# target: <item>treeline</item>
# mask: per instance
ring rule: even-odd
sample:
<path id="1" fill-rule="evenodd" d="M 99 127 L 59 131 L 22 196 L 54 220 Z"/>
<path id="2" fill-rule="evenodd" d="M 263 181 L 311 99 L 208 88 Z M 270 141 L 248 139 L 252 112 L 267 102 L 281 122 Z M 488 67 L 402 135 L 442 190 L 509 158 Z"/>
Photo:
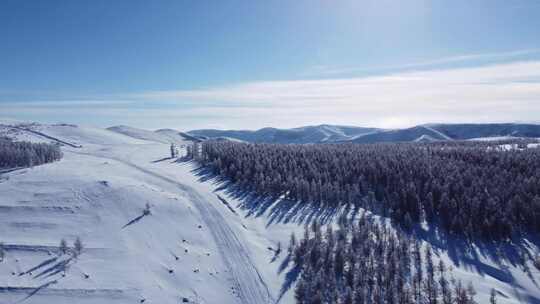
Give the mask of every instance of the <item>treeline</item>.
<path id="1" fill-rule="evenodd" d="M 329 225 L 324 233 L 321 226 L 315 222 L 305 230 L 303 239 L 298 242 L 292 234 L 289 250 L 289 258 L 293 260 L 294 267 L 301 272 L 295 288 L 295 298 L 297 304 L 320 304 L 325 303 L 358 304 L 371 303 L 398 304 L 420 303 L 433 304 L 469 304 L 476 303 L 474 297 L 476 293 L 471 282 L 466 286 L 460 281 L 454 279 L 443 261 L 435 259 L 431 248 L 422 246 L 401 233 L 362 217 L 357 223 L 342 223 L 336 232 Z M 494 294 L 491 303 L 495 302 Z"/>
<path id="2" fill-rule="evenodd" d="M 6 138 L 0 138 L 0 169 L 35 166 L 55 161 L 62 158 L 62 153 L 59 147 L 56 145 L 44 143 L 18 142 L 14 142 Z"/>
<path id="3" fill-rule="evenodd" d="M 345 144 L 291 145 L 259 144 L 207 141 L 202 144 L 202 152 L 197 158 L 199 162 L 212 168 L 216 174 L 222 175 L 246 189 L 263 195 L 284 196 L 290 199 L 320 206 L 333 207 L 349 204 L 379 212 L 405 226 L 425 220 L 434 223 L 439 223 L 449 231 L 470 237 L 505 238 L 522 231 L 540 231 L 540 149 L 502 149 L 492 143 L 469 142 L 465 143 L 409 144 L 375 144 L 365 145 Z"/>

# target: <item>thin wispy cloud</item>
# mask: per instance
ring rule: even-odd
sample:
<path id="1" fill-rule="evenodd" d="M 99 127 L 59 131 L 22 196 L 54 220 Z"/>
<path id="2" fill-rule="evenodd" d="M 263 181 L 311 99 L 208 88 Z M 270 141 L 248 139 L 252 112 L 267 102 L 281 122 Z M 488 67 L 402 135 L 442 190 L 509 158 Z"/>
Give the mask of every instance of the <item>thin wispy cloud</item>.
<path id="1" fill-rule="evenodd" d="M 540 49 L 525 49 L 506 52 L 466 54 L 446 57 L 429 60 L 418 61 L 402 64 L 365 67 L 360 67 L 356 66 L 352 67 L 326 66 L 321 65 L 313 67 L 307 72 L 304 74 L 309 75 L 338 75 L 359 73 L 374 72 L 395 71 L 412 69 L 435 68 L 446 65 L 453 64 L 461 64 L 472 63 L 476 65 L 480 62 L 486 62 L 493 63 L 499 61 L 511 61 L 530 56 L 540 56 Z"/>
<path id="2" fill-rule="evenodd" d="M 169 127 L 187 129 L 212 127 L 227 128 L 257 128 L 267 126 L 288 127 L 324 123 L 386 127 L 400 127 L 429 122 L 479 122 L 538 121 L 540 110 L 540 61 L 527 61 L 476 67 L 396 73 L 380 76 L 333 79 L 253 82 L 194 90 L 158 91 L 124 94 L 113 99 L 101 100 L 97 107 L 83 106 L 85 114 L 98 116 L 104 121 L 111 121 L 151 128 Z M 81 105 L 62 103 L 49 108 L 46 103 L 36 104 L 13 103 L 0 105 L 1 112 L 7 115 L 21 113 L 28 115 L 44 116 L 48 113 L 68 117 L 81 112 Z"/>

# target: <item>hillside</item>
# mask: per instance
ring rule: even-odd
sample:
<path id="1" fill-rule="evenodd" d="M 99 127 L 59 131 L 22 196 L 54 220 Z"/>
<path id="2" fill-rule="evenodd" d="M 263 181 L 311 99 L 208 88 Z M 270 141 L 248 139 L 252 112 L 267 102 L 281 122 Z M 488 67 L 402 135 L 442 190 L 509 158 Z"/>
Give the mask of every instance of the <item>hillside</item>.
<path id="1" fill-rule="evenodd" d="M 192 135 L 207 138 L 230 138 L 248 142 L 265 143 L 283 143 L 292 144 L 349 142 L 360 143 L 395 142 L 401 142 L 455 140 L 469 140 L 479 138 L 504 137 L 511 138 L 540 138 L 540 125 L 530 124 L 427 124 L 409 128 L 388 130 L 375 128 L 347 127 L 326 125 L 312 126 L 290 129 L 284 129 L 266 128 L 254 131 L 218 130 L 207 129 L 188 131 Z"/>
<path id="2" fill-rule="evenodd" d="M 214 130 L 210 129 L 189 131 L 188 134 L 195 136 L 207 138 L 231 138 L 247 142 L 282 143 L 291 144 L 289 143 L 299 144 L 329 142 L 334 142 L 351 140 L 357 137 L 378 131 L 378 129 L 372 128 L 351 127 L 326 125 L 308 126 L 299 128 L 289 129 L 265 128 L 255 131 L 239 130 Z"/>
<path id="3" fill-rule="evenodd" d="M 314 218 L 332 224 L 339 215 L 350 211 L 339 209 L 329 213 L 317 208 L 303 208 L 291 201 L 254 196 L 212 175 L 194 163 L 169 158 L 169 140 L 162 143 L 163 133 L 175 136 L 175 131 L 141 131 L 130 128 L 128 135 L 103 129 L 68 125 L 23 124 L 0 127 L 0 132 L 20 140 L 60 143 L 64 156 L 62 160 L 29 169 L 23 169 L 0 175 L 0 239 L 6 252 L 5 260 L 0 263 L 0 303 L 179 303 L 185 298 L 190 303 L 294 303 L 295 272 L 286 252 L 290 234 L 294 231 L 299 238 L 303 233 L 304 225 Z M 416 238 L 424 246 L 430 244 L 434 249 L 434 256 L 453 268 L 452 275 L 466 283 L 472 281 L 478 293 L 478 303 L 487 303 L 491 287 L 498 291 L 498 303 L 540 303 L 540 290 L 537 285 L 539 271 L 529 264 L 522 264 L 519 257 L 526 253 L 533 256 L 538 252 L 538 241 L 533 238 L 498 248 L 490 243 L 476 243 L 464 252 L 466 242 L 459 238 L 442 236 L 437 232 L 421 228 Z M 65 239 L 71 247 L 77 236 L 81 238 L 85 248 L 75 260 L 68 254 L 59 254 L 60 239 Z M 385 218 L 373 217 L 382 223 Z M 152 133 L 162 133 L 157 139 Z M 151 212 L 145 213 L 147 203 Z"/>
<path id="4" fill-rule="evenodd" d="M 188 166 L 173 162 L 168 157 L 168 144 L 138 140 L 106 130 L 99 132 L 94 128 L 34 125 L 31 130 L 49 136 L 46 140 L 81 144 L 79 148 L 63 145 L 64 157 L 61 161 L 29 169 L 24 169 L 1 175 L 0 190 L 2 197 L 0 205 L 1 228 L 6 257 L 0 264 L 0 303 L 13 303 L 23 300 L 27 303 L 136 303 L 143 299 L 151 303 L 178 303 L 184 298 L 193 303 L 269 303 L 281 281 L 265 260 L 270 260 L 272 256 L 268 248 L 276 245 L 271 239 L 259 235 L 256 231 L 258 225 L 243 224 L 217 197 L 210 189 L 211 185 L 200 185 Z M 85 248 L 77 260 L 65 255 L 58 255 L 60 240 L 64 237 L 71 247 L 76 237 L 82 238 Z M 143 216 L 146 203 L 150 205 L 151 215 Z M 24 133 L 38 134 L 20 130 L 16 135 L 28 140 Z"/>

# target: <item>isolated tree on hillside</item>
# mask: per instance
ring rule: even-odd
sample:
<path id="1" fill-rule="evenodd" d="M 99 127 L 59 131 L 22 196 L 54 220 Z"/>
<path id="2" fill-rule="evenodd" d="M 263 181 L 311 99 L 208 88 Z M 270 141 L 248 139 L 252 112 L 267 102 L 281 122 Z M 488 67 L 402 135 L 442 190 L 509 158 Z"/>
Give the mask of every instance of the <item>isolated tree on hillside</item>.
<path id="1" fill-rule="evenodd" d="M 493 287 L 490 292 L 490 304 L 497 304 L 496 296 L 497 296 L 496 290 Z"/>
<path id="2" fill-rule="evenodd" d="M 3 261 L 5 257 L 5 253 L 4 244 L 0 242 L 0 262 L 4 262 Z"/>
<path id="3" fill-rule="evenodd" d="M 77 237 L 74 243 L 74 256 L 77 257 L 81 254 L 84 247 L 82 242 L 80 238 L 78 237 Z"/>
<path id="4" fill-rule="evenodd" d="M 151 205 L 147 202 L 145 205 L 145 207 L 143 211 L 143 214 L 144 216 L 151 215 Z"/>
<path id="5" fill-rule="evenodd" d="M 171 159 L 172 158 L 173 158 L 177 157 L 178 153 L 177 149 L 174 143 L 171 143 L 170 148 Z"/>
<path id="6" fill-rule="evenodd" d="M 68 248 L 66 240 L 62 238 L 60 242 L 59 249 L 62 254 L 66 254 L 68 250 Z"/>

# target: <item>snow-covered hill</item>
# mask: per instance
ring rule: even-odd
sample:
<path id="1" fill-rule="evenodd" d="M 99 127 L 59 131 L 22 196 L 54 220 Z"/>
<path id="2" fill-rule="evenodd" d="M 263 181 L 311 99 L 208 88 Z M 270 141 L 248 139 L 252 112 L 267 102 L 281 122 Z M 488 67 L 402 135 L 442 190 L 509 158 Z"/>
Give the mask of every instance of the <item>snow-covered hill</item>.
<path id="1" fill-rule="evenodd" d="M 238 130 L 210 130 L 212 129 L 188 131 L 188 134 L 195 136 L 206 138 L 230 138 L 248 142 L 283 143 L 293 143 L 297 144 L 331 142 L 337 142 L 351 140 L 357 137 L 380 131 L 379 129 L 373 128 L 350 127 L 344 126 L 321 125 L 317 126 L 309 126 L 291 129 L 264 128 L 256 131 Z"/>
<path id="2" fill-rule="evenodd" d="M 187 132 L 191 135 L 207 138 L 230 138 L 250 142 L 300 144 L 311 143 L 334 143 L 343 142 L 366 143 L 389 142 L 407 142 L 453 140 L 467 140 L 477 138 L 504 137 L 515 138 L 523 137 L 530 138 L 540 138 L 540 125 L 528 124 L 427 124 L 403 129 L 394 129 L 390 130 L 373 128 L 350 127 L 326 125 L 312 126 L 290 129 L 284 129 L 266 128 L 254 131 L 218 130 L 195 130 Z"/>
<path id="3" fill-rule="evenodd" d="M 150 303 L 179 303 L 185 298 L 192 303 L 272 303 L 281 281 L 275 272 L 267 267 L 272 254 L 267 248 L 275 245 L 271 240 L 258 234 L 254 229 L 242 224 L 240 217 L 230 212 L 207 185 L 200 185 L 190 166 L 168 159 L 168 144 L 138 140 L 106 130 L 73 126 L 51 126 L 35 125 L 31 128 L 19 126 L 17 137 L 27 140 L 26 132 L 39 139 L 70 143 L 74 146 L 63 145 L 65 157 L 62 161 L 30 169 L 21 170 L 2 175 L 0 186 L 0 239 L 7 251 L 6 259 L 0 264 L 0 303 L 13 303 L 23 300 L 27 303 L 137 303 L 144 299 Z M 79 236 L 85 245 L 85 249 L 78 259 L 69 259 L 67 255 L 58 255 L 58 247 L 63 237 L 71 243 Z M 151 207 L 151 215 L 142 216 L 147 202 Z"/>
<path id="4" fill-rule="evenodd" d="M 286 246 L 291 231 L 301 236 L 304 224 L 310 219 L 337 216 L 310 208 L 296 208 L 294 203 L 252 197 L 225 187 L 192 163 L 169 158 L 170 136 L 176 138 L 175 131 L 146 131 L 122 127 L 123 132 L 68 125 L 20 124 L 0 127 L 0 133 L 22 140 L 59 142 L 65 155 L 61 161 L 28 169 L 23 169 L 0 175 L 0 240 L 7 250 L 5 259 L 0 264 L 0 303 L 180 303 L 184 298 L 191 303 L 293 303 L 293 274 L 285 262 Z M 476 244 L 467 252 L 459 239 L 441 239 L 437 233 L 427 230 L 417 236 L 434 247 L 436 254 L 454 268 L 454 277 L 476 284 L 478 303 L 487 303 L 491 287 L 499 291 L 499 303 L 540 303 L 539 271 L 528 263 L 526 270 L 520 262 L 520 254 L 534 255 L 538 251 L 536 239 L 527 240 L 498 249 L 490 244 Z M 71 246 L 78 236 L 86 249 L 74 260 L 67 254 L 58 254 L 60 239 L 65 238 Z M 282 244 L 283 249 L 280 255 L 275 254 L 278 242 Z M 146 204 L 150 205 L 150 214 L 145 213 Z"/>

